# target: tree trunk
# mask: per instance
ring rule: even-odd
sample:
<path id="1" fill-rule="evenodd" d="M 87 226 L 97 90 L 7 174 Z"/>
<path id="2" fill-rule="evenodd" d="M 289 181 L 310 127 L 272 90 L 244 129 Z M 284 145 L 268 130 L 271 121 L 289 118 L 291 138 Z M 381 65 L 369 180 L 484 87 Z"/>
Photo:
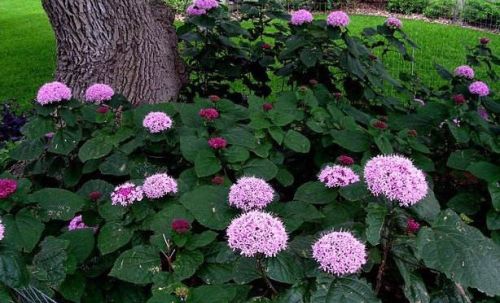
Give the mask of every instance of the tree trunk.
<path id="1" fill-rule="evenodd" d="M 110 85 L 118 92 L 124 95 L 134 104 L 167 102 L 176 99 L 182 85 L 186 80 L 186 72 L 177 51 L 177 38 L 173 26 L 174 14 L 172 9 L 159 0 L 42 0 L 43 6 L 49 18 L 55 33 L 57 42 L 57 68 L 55 76 L 57 80 L 65 83 L 72 88 L 75 97 L 82 98 L 86 88 L 93 83 L 104 83 Z"/>

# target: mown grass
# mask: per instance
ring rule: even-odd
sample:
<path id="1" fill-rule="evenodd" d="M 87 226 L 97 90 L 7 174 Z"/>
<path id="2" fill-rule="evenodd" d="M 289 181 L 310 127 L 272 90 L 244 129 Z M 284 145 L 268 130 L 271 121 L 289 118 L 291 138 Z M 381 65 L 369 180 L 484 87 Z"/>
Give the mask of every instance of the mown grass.
<path id="1" fill-rule="evenodd" d="M 53 78 L 56 58 L 55 39 L 48 20 L 39 0 L 0 0 L 0 60 L 0 101 L 7 100 L 16 100 L 22 108 L 27 109 L 39 86 Z M 397 55 L 390 55 L 385 62 L 389 69 L 394 73 L 413 70 L 428 84 L 436 83 L 438 77 L 433 68 L 435 62 L 451 69 L 458 65 L 465 63 L 465 47 L 474 45 L 480 37 L 489 37 L 491 41 L 491 46 L 497 54 L 500 54 L 500 35 L 454 26 L 443 25 L 414 20 L 404 20 L 404 31 L 421 47 L 414 52 L 416 60 L 413 66 L 402 61 Z M 380 24 L 384 21 L 384 17 L 366 16 L 352 16 L 349 28 L 353 33 L 358 34 L 366 27 Z M 273 85 L 281 85 L 281 81 L 273 78 Z M 480 70 L 478 76 L 483 75 Z"/>

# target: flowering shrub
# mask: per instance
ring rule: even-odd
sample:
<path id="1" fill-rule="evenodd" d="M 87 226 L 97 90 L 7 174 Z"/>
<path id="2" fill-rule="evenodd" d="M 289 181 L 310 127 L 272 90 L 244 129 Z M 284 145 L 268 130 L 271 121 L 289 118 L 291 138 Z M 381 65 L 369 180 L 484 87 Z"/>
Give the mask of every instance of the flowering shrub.
<path id="1" fill-rule="evenodd" d="M 467 302 L 483 302 L 500 295 L 499 190 L 498 93 L 470 88 L 478 80 L 486 85 L 496 82 L 495 65 L 498 60 L 485 43 L 472 47 L 466 63 L 475 70 L 486 68 L 489 79 L 468 79 L 437 65 L 437 71 L 448 83 L 439 88 L 424 87 L 404 76 L 396 80 L 387 75 L 380 58 L 373 58 L 373 49 L 395 50 L 407 55 L 406 46 L 412 43 L 399 28 L 385 24 L 364 31 L 364 38 L 349 37 L 349 28 L 328 26 L 325 20 L 296 26 L 287 25 L 272 60 L 290 65 L 287 74 L 297 89 L 266 95 L 229 98 L 211 89 L 185 103 L 144 105 L 134 108 L 117 92 L 102 104 L 71 99 L 57 94 L 43 94 L 45 102 L 35 102 L 33 115 L 22 129 L 24 138 L 9 156 L 16 163 L 0 176 L 0 298 L 9 297 L 9 290 L 33 286 L 60 302 L 235 302 Z M 192 17 L 191 22 L 226 31 L 232 20 L 214 17 L 226 8 L 205 2 L 206 15 Z M 400 89 L 402 98 L 412 95 L 411 102 L 401 103 L 383 93 L 387 82 Z M 314 65 L 307 66 L 310 53 L 329 49 L 316 55 Z M 324 76 L 311 78 L 310 72 L 324 72 Z M 326 72 L 341 69 L 341 75 Z"/>

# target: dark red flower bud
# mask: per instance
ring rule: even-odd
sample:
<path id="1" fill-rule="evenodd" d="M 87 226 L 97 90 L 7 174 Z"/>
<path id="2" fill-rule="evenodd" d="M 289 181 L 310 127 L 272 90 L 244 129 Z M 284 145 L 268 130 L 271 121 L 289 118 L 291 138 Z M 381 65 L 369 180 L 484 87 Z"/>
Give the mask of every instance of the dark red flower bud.
<path id="1" fill-rule="evenodd" d="M 89 195 L 90 200 L 91 200 L 95 202 L 101 198 L 102 194 L 100 192 L 94 191 L 96 192 L 91 192 Z"/>
<path id="2" fill-rule="evenodd" d="M 315 86 L 318 84 L 318 81 L 314 79 L 310 79 L 309 81 L 310 85 Z"/>
<path id="3" fill-rule="evenodd" d="M 199 113 L 199 116 L 206 120 L 211 121 L 216 119 L 219 118 L 219 112 L 214 108 L 204 108 L 206 109 L 201 109 Z"/>
<path id="4" fill-rule="evenodd" d="M 389 126 L 386 123 L 380 120 L 378 120 L 373 123 L 373 125 L 374 127 L 380 129 L 385 129 Z"/>
<path id="5" fill-rule="evenodd" d="M 414 219 L 412 218 L 408 218 L 407 221 L 407 232 L 410 233 L 414 233 L 418 232 L 420 228 L 420 224 Z"/>
<path id="6" fill-rule="evenodd" d="M 219 101 L 221 98 L 219 96 L 215 95 L 210 95 L 209 98 L 210 101 L 215 102 Z"/>
<path id="7" fill-rule="evenodd" d="M 417 137 L 417 131 L 413 129 L 408 131 L 408 135 L 411 137 Z"/>
<path id="8" fill-rule="evenodd" d="M 208 141 L 209 146 L 213 149 L 224 149 L 227 145 L 227 140 L 221 137 L 213 137 L 215 138 L 210 138 Z"/>
<path id="9" fill-rule="evenodd" d="M 271 47 L 272 46 L 266 43 L 264 43 L 264 45 L 263 43 L 261 47 L 264 49 L 270 49 Z"/>
<path id="10" fill-rule="evenodd" d="M 354 160 L 352 157 L 345 155 L 340 155 L 337 159 L 338 163 L 342 164 L 340 165 L 344 165 L 348 166 L 353 165 L 355 161 Z"/>
<path id="11" fill-rule="evenodd" d="M 489 43 L 490 41 L 490 39 L 485 37 L 481 37 L 483 38 L 480 38 L 480 43 L 483 45 L 485 45 Z"/>
<path id="12" fill-rule="evenodd" d="M 273 109 L 273 105 L 270 103 L 264 103 L 263 106 L 263 110 L 265 111 L 269 111 Z"/>
<path id="13" fill-rule="evenodd" d="M 333 94 L 336 100 L 340 100 L 342 96 L 343 95 L 339 92 L 336 92 Z"/>
<path id="14" fill-rule="evenodd" d="M 379 58 L 378 57 L 372 54 L 371 55 L 370 53 L 369 58 L 371 61 L 375 61 Z"/>
<path id="15" fill-rule="evenodd" d="M 179 234 L 183 234 L 188 232 L 190 230 L 191 226 L 189 222 L 185 219 L 173 219 L 171 226 L 174 231 Z"/>
<path id="16" fill-rule="evenodd" d="M 104 105 L 101 105 L 101 106 L 97 108 L 96 112 L 102 114 L 104 114 L 108 112 L 109 111 L 109 107 Z"/>
<path id="17" fill-rule="evenodd" d="M 452 98 L 456 105 L 461 105 L 465 103 L 466 101 L 465 96 L 461 94 L 456 94 L 458 95 L 454 95 Z"/>
<path id="18" fill-rule="evenodd" d="M 224 177 L 222 176 L 214 176 L 211 181 L 213 185 L 220 185 L 224 184 Z"/>

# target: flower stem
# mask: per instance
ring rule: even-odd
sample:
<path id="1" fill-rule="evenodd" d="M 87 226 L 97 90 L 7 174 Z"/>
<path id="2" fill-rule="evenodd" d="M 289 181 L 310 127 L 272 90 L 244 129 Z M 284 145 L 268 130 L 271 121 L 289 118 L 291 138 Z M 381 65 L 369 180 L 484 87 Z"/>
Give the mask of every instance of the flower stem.
<path id="1" fill-rule="evenodd" d="M 391 249 L 392 242 L 390 238 L 390 230 L 392 221 L 393 213 L 393 208 L 389 214 L 389 218 L 385 224 L 384 222 L 383 230 L 384 234 L 382 236 L 381 240 L 382 244 L 383 256 L 381 263 L 378 270 L 376 281 L 375 293 L 378 294 L 382 285 L 383 279 L 383 275 L 386 268 L 387 261 L 390 249 Z"/>
<path id="2" fill-rule="evenodd" d="M 259 256 L 255 259 L 257 259 L 257 263 L 258 269 L 261 274 L 263 279 L 268 287 L 274 295 L 277 295 L 278 293 L 277 291 L 272 284 L 272 283 L 267 276 L 262 260 L 262 258 L 263 257 Z"/>

